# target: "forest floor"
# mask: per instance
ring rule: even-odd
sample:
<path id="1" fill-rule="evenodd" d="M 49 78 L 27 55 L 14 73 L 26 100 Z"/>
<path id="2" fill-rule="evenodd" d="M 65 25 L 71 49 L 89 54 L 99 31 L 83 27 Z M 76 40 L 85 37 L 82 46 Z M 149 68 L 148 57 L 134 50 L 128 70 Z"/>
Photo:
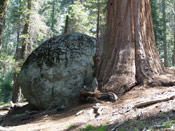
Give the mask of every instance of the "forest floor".
<path id="1" fill-rule="evenodd" d="M 72 108 L 68 110 L 59 111 L 55 110 L 43 111 L 36 111 L 28 110 L 28 106 L 24 106 L 20 107 L 15 110 L 10 110 L 8 113 L 8 110 L 4 111 L 7 107 L 0 107 L 0 131 L 62 131 L 82 131 L 86 130 L 99 131 L 135 131 L 157 131 L 161 130 L 166 131 L 175 131 L 175 87 L 156 87 L 152 88 L 148 87 L 135 87 L 124 95 L 120 97 L 115 103 L 107 102 L 103 102 L 99 104 L 96 103 L 92 104 L 86 104 L 77 106 Z M 98 114 L 94 113 L 94 106 L 98 106 L 101 112 Z M 21 104 L 25 105 L 26 103 Z"/>

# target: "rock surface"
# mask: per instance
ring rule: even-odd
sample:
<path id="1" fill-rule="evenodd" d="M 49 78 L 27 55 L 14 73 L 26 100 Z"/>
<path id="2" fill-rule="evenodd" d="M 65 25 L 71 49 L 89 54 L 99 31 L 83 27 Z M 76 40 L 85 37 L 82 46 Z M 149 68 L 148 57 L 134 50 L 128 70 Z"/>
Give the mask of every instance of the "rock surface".
<path id="1" fill-rule="evenodd" d="M 95 39 L 90 37 L 86 35 L 76 33 L 71 35 L 63 35 L 51 38 L 45 42 L 34 51 L 32 53 L 25 62 L 19 75 L 19 83 L 22 89 L 22 91 L 25 97 L 30 104 L 39 109 L 58 108 L 62 109 L 70 106 L 73 102 L 77 100 L 81 89 L 85 86 L 92 87 L 91 90 L 95 88 L 93 75 L 94 71 L 94 63 L 93 59 L 95 55 L 96 51 L 96 43 Z"/>

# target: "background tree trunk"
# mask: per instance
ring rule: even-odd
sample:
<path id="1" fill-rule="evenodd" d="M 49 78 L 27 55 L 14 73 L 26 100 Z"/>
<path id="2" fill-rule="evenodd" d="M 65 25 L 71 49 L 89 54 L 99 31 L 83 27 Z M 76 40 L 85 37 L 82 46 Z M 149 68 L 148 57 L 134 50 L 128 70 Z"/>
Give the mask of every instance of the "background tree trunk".
<path id="1" fill-rule="evenodd" d="M 13 103 L 17 103 L 17 102 L 21 101 L 21 95 L 22 97 L 21 89 L 19 85 L 17 77 L 18 77 L 18 74 L 16 73 L 14 73 L 14 79 L 13 92 L 12 99 Z M 17 35 L 17 40 L 16 49 L 15 60 L 19 60 L 20 59 L 19 54 L 19 49 L 20 37 L 19 39 L 20 33 L 19 34 L 20 28 L 18 28 Z"/>
<path id="2" fill-rule="evenodd" d="M 21 89 L 18 82 L 18 76 L 16 73 L 14 76 L 15 81 L 13 90 L 12 101 L 14 103 L 20 102 L 22 98 L 22 94 Z"/>
<path id="3" fill-rule="evenodd" d="M 22 47 L 20 55 L 20 59 L 21 59 L 25 60 L 31 52 L 32 51 L 32 47 L 31 32 L 31 14 L 30 12 L 27 16 L 25 26 L 24 24 L 23 35 L 25 36 L 22 40 Z M 29 12 L 30 11 L 32 11 L 32 0 L 28 0 L 27 3 Z"/>
<path id="4" fill-rule="evenodd" d="M 53 0 L 52 3 L 52 10 L 51 17 L 52 21 L 51 22 L 51 29 L 53 32 L 54 34 L 54 30 L 55 20 L 55 0 Z"/>
<path id="5" fill-rule="evenodd" d="M 162 0 L 162 5 L 163 9 L 162 7 L 163 21 L 163 43 L 164 57 L 164 66 L 167 67 L 168 67 L 168 61 L 167 48 L 167 44 L 166 40 L 167 42 L 166 37 L 166 14 L 165 9 L 166 11 L 166 5 L 165 0 Z"/>
<path id="6" fill-rule="evenodd" d="M 174 37 L 173 44 L 174 42 L 173 46 L 174 46 L 173 50 L 172 61 L 172 65 L 175 66 L 175 13 L 174 15 L 174 19 L 173 24 L 174 24 L 173 33 Z M 174 2 L 174 11 L 175 9 L 175 0 Z"/>
<path id="7" fill-rule="evenodd" d="M 167 71 L 163 66 L 157 51 L 153 29 L 153 25 L 151 9 L 150 0 L 108 0 L 107 26 L 107 36 L 103 47 L 104 51 L 102 57 L 103 57 L 100 62 L 100 66 L 97 72 L 97 76 L 99 83 L 101 91 L 111 91 L 117 94 L 121 94 L 130 89 L 137 84 L 148 84 L 154 86 L 159 85 L 163 83 L 162 75 Z M 173 73 L 172 71 L 168 73 Z"/>
<path id="8" fill-rule="evenodd" d="M 69 16 L 67 14 L 65 22 L 64 34 L 67 34 L 68 32 L 68 28 L 69 20 Z"/>
<path id="9" fill-rule="evenodd" d="M 97 15 L 97 29 L 96 33 L 97 43 L 98 41 L 99 35 L 100 21 L 100 0 L 98 0 L 98 4 Z"/>
<path id="10" fill-rule="evenodd" d="M 26 20 L 26 22 L 24 26 L 23 32 L 22 32 L 25 37 L 23 39 L 22 37 L 21 43 L 22 47 L 19 53 L 19 59 L 21 59 L 25 61 L 25 60 L 31 52 L 32 50 L 32 46 L 31 31 L 31 12 L 27 15 Z M 18 74 L 14 77 L 16 77 L 15 80 L 16 78 L 14 85 L 13 93 L 12 96 L 12 100 L 14 103 L 18 102 L 21 98 L 21 90 L 19 86 L 18 79 Z M 28 0 L 27 3 L 29 12 L 30 11 L 32 11 L 32 0 Z"/>
<path id="11" fill-rule="evenodd" d="M 7 6 L 7 4 L 8 0 L 1 0 L 0 3 L 0 51 L 1 53 L 2 43 L 4 31 L 5 21 L 5 17 Z"/>

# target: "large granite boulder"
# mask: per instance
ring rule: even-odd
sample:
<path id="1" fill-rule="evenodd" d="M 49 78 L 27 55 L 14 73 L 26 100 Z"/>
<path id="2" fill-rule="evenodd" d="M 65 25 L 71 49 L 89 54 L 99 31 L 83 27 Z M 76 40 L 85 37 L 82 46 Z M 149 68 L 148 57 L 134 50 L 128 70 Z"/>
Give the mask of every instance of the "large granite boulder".
<path id="1" fill-rule="evenodd" d="M 19 83 L 21 87 L 23 93 L 28 102 L 35 107 L 39 109 L 58 108 L 65 108 L 71 105 L 75 101 L 77 101 L 81 89 L 85 87 L 90 87 L 90 90 L 93 90 L 96 86 L 93 74 L 94 72 L 94 63 L 93 59 L 95 55 L 96 51 L 95 45 L 96 43 L 95 39 L 83 34 L 76 33 L 71 35 L 63 35 L 51 38 L 45 42 L 34 51 L 32 53 L 25 62 L 19 75 Z"/>

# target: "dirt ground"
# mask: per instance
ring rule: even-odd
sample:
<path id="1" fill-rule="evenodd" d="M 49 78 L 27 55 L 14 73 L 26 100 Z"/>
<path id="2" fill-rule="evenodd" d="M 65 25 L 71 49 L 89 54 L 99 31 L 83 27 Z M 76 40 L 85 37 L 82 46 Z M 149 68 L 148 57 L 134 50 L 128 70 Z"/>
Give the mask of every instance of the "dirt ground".
<path id="1" fill-rule="evenodd" d="M 80 105 L 67 110 L 59 111 L 56 110 L 40 111 L 31 110 L 28 105 L 24 105 L 27 103 L 23 103 L 24 106 L 16 108 L 15 110 L 10 110 L 10 111 L 3 109 L 5 107 L 0 107 L 0 131 L 61 131 L 79 131 L 90 130 L 90 126 L 94 128 L 94 130 L 102 126 L 106 127 L 99 131 L 107 130 L 108 131 L 137 131 L 144 130 L 142 131 L 151 130 L 175 130 L 173 126 L 175 123 L 175 100 L 174 98 L 159 102 L 150 104 L 150 105 L 137 108 L 138 107 L 134 106 L 146 101 L 155 100 L 170 96 L 175 96 L 175 87 L 156 87 L 152 88 L 148 87 L 135 87 L 124 95 L 120 97 L 115 103 L 107 102 Z M 100 107 L 100 114 L 94 113 L 94 105 Z"/>

